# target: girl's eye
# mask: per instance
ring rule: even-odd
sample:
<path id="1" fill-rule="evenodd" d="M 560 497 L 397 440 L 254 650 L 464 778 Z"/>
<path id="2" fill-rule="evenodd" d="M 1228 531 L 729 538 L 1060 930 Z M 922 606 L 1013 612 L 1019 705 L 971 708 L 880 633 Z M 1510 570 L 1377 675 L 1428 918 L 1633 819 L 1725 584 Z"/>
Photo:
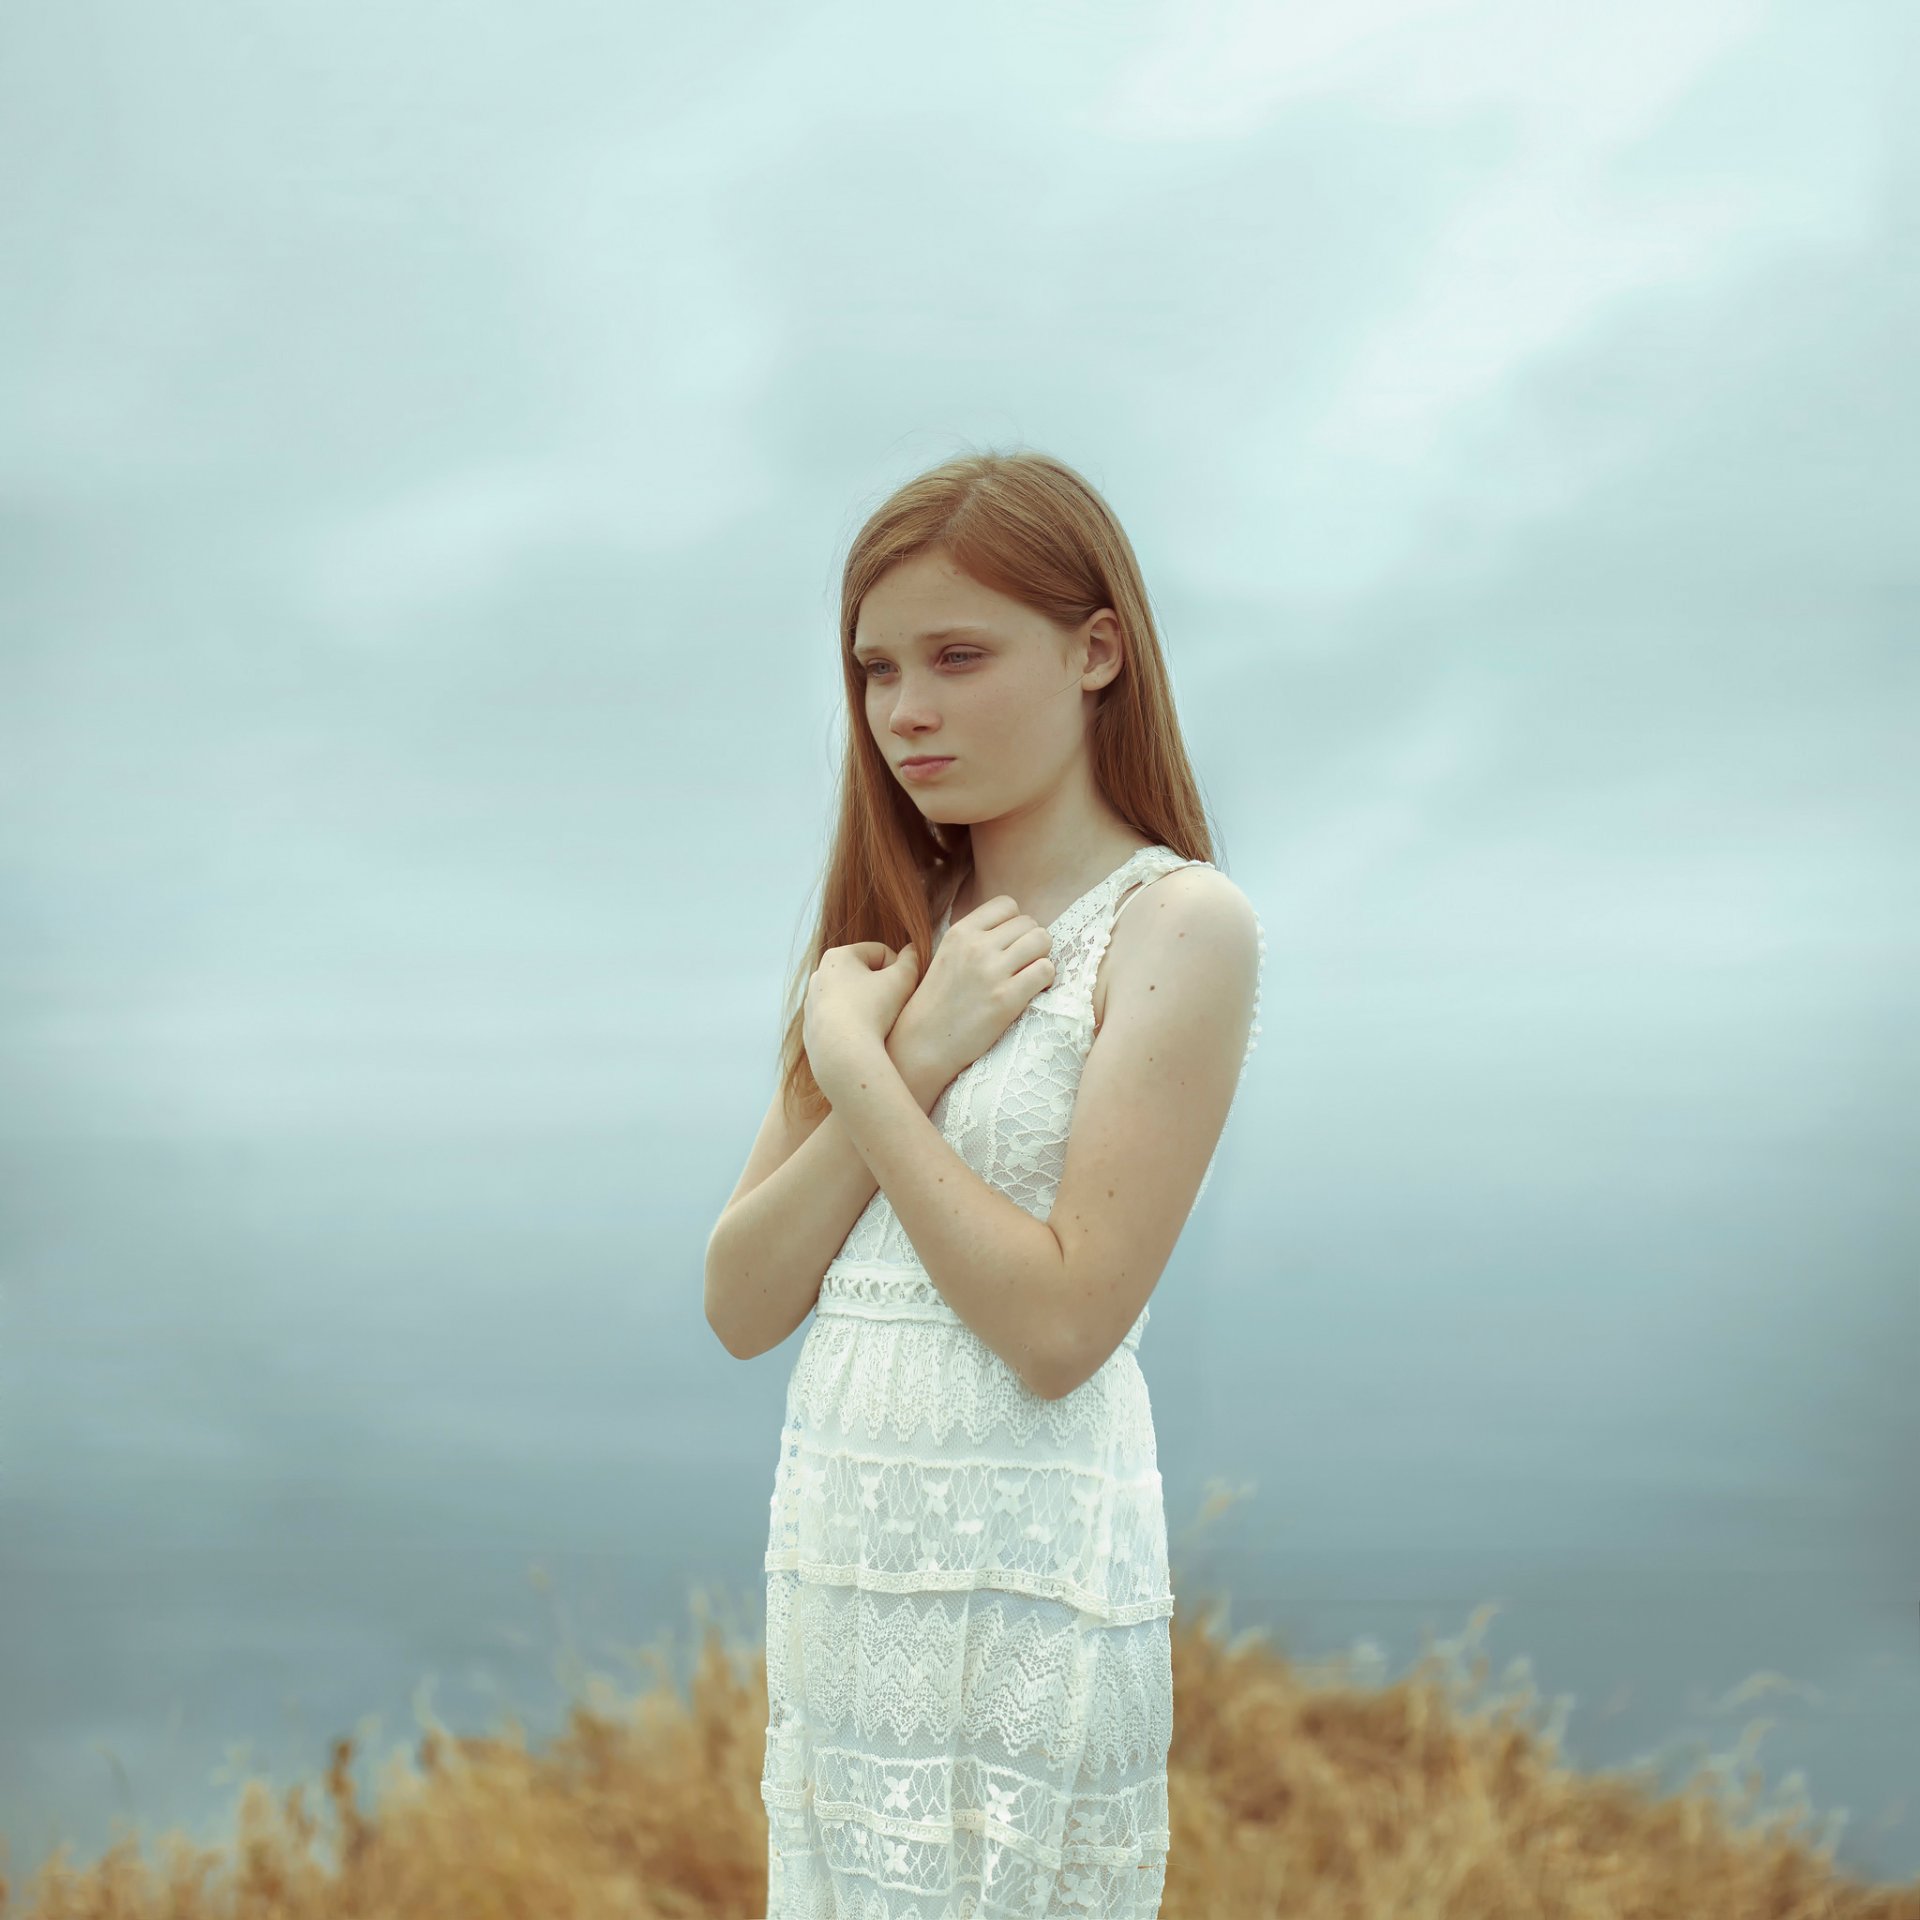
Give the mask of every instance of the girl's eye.
<path id="1" fill-rule="evenodd" d="M 940 657 L 942 662 L 955 659 L 968 660 L 978 657 L 983 657 L 978 650 L 948 649 Z M 864 666 L 864 676 L 869 679 L 874 678 L 873 668 L 887 663 L 877 660 L 869 660 Z"/>

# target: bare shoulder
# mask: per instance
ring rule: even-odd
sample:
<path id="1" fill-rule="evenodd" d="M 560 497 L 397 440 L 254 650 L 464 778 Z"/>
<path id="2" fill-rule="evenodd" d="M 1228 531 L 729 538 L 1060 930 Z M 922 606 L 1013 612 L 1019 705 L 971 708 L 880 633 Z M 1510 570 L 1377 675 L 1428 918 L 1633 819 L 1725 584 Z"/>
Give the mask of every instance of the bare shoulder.
<path id="1" fill-rule="evenodd" d="M 1211 865 L 1187 865 L 1131 886 L 1118 904 L 1107 950 L 1102 959 L 1093 992 L 1096 1033 L 1105 1021 L 1109 991 L 1119 982 L 1129 982 L 1155 971 L 1191 945 L 1216 957 L 1214 976 L 1222 991 L 1232 991 L 1243 974 L 1249 991 L 1259 968 L 1260 925 L 1252 902 L 1235 881 Z"/>

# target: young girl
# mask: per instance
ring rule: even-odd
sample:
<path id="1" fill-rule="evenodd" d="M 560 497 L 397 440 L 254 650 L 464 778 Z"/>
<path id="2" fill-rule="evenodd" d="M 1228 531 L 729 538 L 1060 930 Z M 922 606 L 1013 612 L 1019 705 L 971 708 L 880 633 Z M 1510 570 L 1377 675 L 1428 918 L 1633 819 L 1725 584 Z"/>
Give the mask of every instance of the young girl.
<path id="1" fill-rule="evenodd" d="M 873 513 L 847 559 L 840 628 L 851 727 L 836 842 L 780 1087 L 707 1253 L 707 1317 L 737 1356 L 766 1352 L 814 1312 L 793 1367 L 771 1503 L 767 1582 L 769 1920 L 1149 1920 L 1160 1911 L 1169 1841 L 1166 1772 L 1172 1716 L 1166 1524 L 1149 1396 L 1137 1357 L 1149 1297 L 1200 1191 L 1256 1037 L 1263 930 L 1244 893 L 1216 867 L 1133 550 L 1099 494 L 1060 462 L 1025 454 L 963 458 L 913 480 Z"/>

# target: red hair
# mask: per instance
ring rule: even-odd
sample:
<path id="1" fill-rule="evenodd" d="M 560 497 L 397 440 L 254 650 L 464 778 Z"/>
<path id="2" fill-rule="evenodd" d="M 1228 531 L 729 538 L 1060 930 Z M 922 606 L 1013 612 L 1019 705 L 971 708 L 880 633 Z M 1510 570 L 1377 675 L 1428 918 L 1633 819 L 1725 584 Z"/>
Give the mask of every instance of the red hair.
<path id="1" fill-rule="evenodd" d="M 811 1120 L 827 1106 L 805 1055 L 802 1035 L 806 984 L 827 948 L 867 941 L 914 946 L 923 970 L 931 952 L 934 921 L 971 869 L 969 829 L 929 821 L 901 788 L 867 720 L 865 680 L 851 647 L 866 594 L 894 565 L 939 550 L 964 574 L 1042 615 L 1065 638 L 1104 607 L 1112 607 L 1122 628 L 1123 665 L 1094 708 L 1090 744 L 1095 782 L 1106 801 L 1141 835 L 1190 859 L 1213 860 L 1213 839 L 1178 724 L 1167 667 L 1133 546 L 1100 493 L 1064 463 L 1038 452 L 986 453 L 952 458 L 903 484 L 873 512 L 854 539 L 843 570 L 840 628 L 848 723 L 837 826 L 808 955 L 789 983 L 779 1072 L 786 1106 Z"/>

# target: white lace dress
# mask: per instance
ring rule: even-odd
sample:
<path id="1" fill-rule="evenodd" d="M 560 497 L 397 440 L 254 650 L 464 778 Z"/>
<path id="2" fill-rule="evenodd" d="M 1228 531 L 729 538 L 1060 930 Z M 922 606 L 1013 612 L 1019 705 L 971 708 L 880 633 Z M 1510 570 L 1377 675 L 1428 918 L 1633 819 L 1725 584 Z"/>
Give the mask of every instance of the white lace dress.
<path id="1" fill-rule="evenodd" d="M 1173 1732 L 1165 1509 L 1148 1391 L 1136 1355 L 1148 1308 L 1093 1377 L 1058 1401 L 1038 1396 L 961 1321 L 932 1284 L 883 1191 L 876 1191 L 827 1271 L 789 1382 L 766 1549 L 768 1724 L 761 1794 L 769 1819 L 769 1920 L 1150 1920 L 1159 1913 L 1169 1843 L 1166 1762 Z M 1140 849 L 1049 927 L 1056 979 L 940 1097 L 929 1116 L 968 1165 L 1038 1218 L 1052 1211 L 1081 1069 L 1093 1038 L 1092 984 L 1122 900 L 1187 860 L 1164 845 Z"/>

